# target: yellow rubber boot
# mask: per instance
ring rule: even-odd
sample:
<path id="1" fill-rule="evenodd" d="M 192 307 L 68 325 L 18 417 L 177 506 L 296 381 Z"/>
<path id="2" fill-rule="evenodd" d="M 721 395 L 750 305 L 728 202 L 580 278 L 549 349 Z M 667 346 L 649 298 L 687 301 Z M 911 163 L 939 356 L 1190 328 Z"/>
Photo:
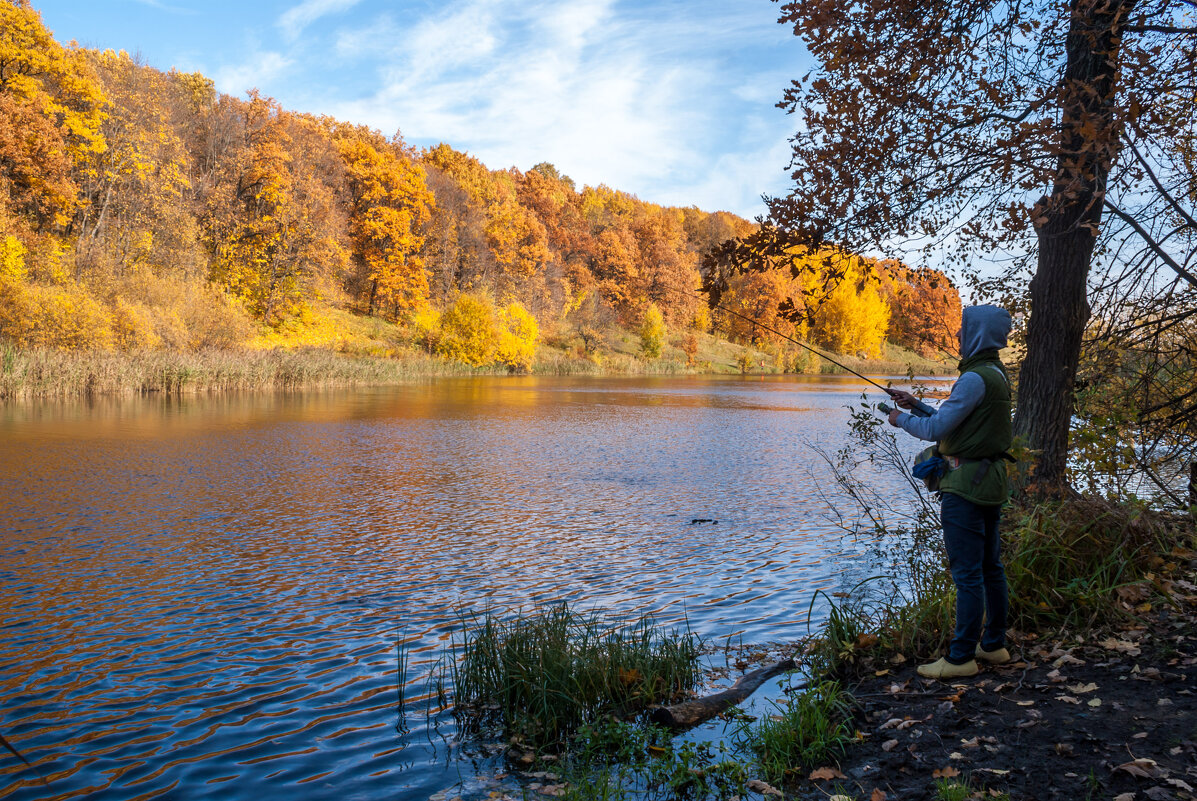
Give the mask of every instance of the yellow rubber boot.
<path id="1" fill-rule="evenodd" d="M 975 651 L 976 658 L 991 664 L 1003 664 L 1008 662 L 1012 659 L 1007 648 L 1003 647 L 992 651 L 986 651 L 978 644 Z"/>
<path id="2" fill-rule="evenodd" d="M 933 663 L 918 666 L 917 672 L 920 676 L 942 680 L 975 676 L 979 671 L 975 660 L 971 660 L 963 664 L 956 665 L 942 658 Z"/>

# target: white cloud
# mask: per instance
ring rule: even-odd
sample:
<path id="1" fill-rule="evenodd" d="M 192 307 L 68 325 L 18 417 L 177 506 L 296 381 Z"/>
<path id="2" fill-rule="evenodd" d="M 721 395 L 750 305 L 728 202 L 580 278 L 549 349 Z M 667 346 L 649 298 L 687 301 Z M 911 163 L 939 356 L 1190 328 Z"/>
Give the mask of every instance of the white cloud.
<path id="1" fill-rule="evenodd" d="M 589 0 L 567 4 L 517 2 L 513 0 L 474 0 L 404 31 L 384 19 L 364 33 L 342 33 L 338 46 L 345 56 L 382 37 L 390 41 L 380 90 L 368 99 L 340 103 L 335 115 L 362 121 L 386 131 L 401 129 L 410 142 L 446 141 L 479 157 L 492 168 L 522 167 L 548 159 L 580 183 L 604 183 L 641 194 L 664 194 L 664 188 L 676 184 L 693 185 L 706 149 L 729 121 L 717 119 L 718 111 L 700 101 L 718 77 L 703 58 L 690 54 L 689 39 L 700 22 L 671 20 L 657 25 L 616 17 L 613 0 Z"/>
<path id="2" fill-rule="evenodd" d="M 251 88 L 262 88 L 265 94 L 271 94 L 266 89 L 269 83 L 285 72 L 294 62 L 278 52 L 267 51 L 253 53 L 249 59 L 237 65 L 222 66 L 214 71 L 213 78 L 219 91 L 239 97 Z"/>
<path id="3" fill-rule="evenodd" d="M 344 12 L 356 5 L 361 0 L 304 0 L 286 11 L 279 17 L 277 24 L 287 39 L 292 40 L 296 39 L 308 25 L 329 14 Z"/>

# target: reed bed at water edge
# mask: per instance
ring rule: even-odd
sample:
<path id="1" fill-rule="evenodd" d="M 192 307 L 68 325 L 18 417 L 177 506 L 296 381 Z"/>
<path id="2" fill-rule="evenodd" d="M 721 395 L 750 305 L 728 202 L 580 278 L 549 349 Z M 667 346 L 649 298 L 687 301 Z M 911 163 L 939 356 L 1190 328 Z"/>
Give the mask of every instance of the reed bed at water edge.
<path id="1" fill-rule="evenodd" d="M 386 384 L 433 376 L 506 373 L 506 369 L 473 368 L 413 350 L 396 357 L 349 355 L 319 348 L 259 350 L 217 350 L 192 352 L 148 351 L 142 353 L 29 350 L 0 345 L 0 399 L 84 396 L 95 394 L 181 394 L 269 388 Z"/>
<path id="2" fill-rule="evenodd" d="M 647 614 L 631 619 L 600 611 L 577 612 L 564 603 L 505 618 L 492 610 L 463 616 L 463 630 L 453 645 L 453 658 L 448 660 L 455 712 L 467 730 L 493 725 L 501 727 L 505 735 L 528 748 L 536 750 L 562 746 L 580 727 L 605 715 L 628 716 L 643 710 L 652 704 L 676 700 L 696 688 L 700 677 L 699 655 L 702 639 L 687 629 L 666 630 Z"/>

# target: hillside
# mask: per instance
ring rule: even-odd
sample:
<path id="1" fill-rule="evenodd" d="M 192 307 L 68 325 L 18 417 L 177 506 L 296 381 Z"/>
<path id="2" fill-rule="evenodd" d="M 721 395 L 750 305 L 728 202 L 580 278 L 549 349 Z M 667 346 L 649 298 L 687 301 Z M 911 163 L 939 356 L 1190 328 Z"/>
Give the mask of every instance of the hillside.
<path id="1" fill-rule="evenodd" d="M 420 352 L 478 368 L 532 369 L 546 343 L 559 354 L 539 357 L 601 363 L 621 331 L 635 336 L 657 312 L 686 369 L 704 369 L 697 342 L 707 334 L 758 348 L 776 369 L 814 369 L 781 338 L 707 307 L 697 288 L 702 255 L 721 243 L 752 234 L 756 225 L 727 212 L 659 206 L 603 185 L 580 187 L 550 164 L 494 170 L 445 144 L 420 151 L 394 136 L 328 117 L 292 112 L 256 92 L 243 99 L 222 95 L 203 74 L 158 70 L 121 53 L 58 44 L 27 0 L 0 4 L 0 340 L 20 350 L 183 354 L 209 350 L 238 351 L 309 348 L 408 361 Z M 863 358 L 881 358 L 887 341 L 929 356 L 952 344 L 937 333 L 959 320 L 960 296 L 943 275 L 853 257 L 850 270 L 824 266 L 822 254 L 795 254 L 815 265 L 797 281 L 778 274 L 746 277 L 724 301 L 730 308 L 824 347 Z M 777 307 L 785 299 L 803 312 L 796 320 L 778 318 Z"/>

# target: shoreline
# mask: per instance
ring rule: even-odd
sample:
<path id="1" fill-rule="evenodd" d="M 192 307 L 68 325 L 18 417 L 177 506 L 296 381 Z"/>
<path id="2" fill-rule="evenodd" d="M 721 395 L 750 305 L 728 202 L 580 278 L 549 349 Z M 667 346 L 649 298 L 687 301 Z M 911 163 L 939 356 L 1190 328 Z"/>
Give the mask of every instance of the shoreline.
<path id="1" fill-rule="evenodd" d="M 324 348 L 137 352 L 32 350 L 0 345 L 0 402 L 115 396 L 157 395 L 178 396 L 242 391 L 394 385 L 443 377 L 504 376 L 513 374 L 500 364 L 477 367 L 443 359 L 414 348 L 382 355 L 352 354 Z M 584 356 L 542 344 L 531 370 L 523 375 L 605 377 L 663 375 L 834 375 L 847 373 L 820 359 L 802 365 L 807 369 L 784 371 L 770 354 L 706 335 L 696 363 L 688 365 L 684 354 L 668 346 L 660 359 L 642 360 L 627 345 Z M 839 358 L 860 372 L 894 376 L 912 370 L 921 375 L 951 375 L 955 369 L 892 347 L 886 359 Z"/>

